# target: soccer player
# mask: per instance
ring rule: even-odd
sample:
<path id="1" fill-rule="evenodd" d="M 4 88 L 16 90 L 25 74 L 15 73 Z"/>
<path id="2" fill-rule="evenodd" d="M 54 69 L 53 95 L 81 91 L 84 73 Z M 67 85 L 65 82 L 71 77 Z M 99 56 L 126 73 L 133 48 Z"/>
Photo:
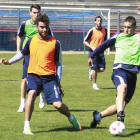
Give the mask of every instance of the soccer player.
<path id="1" fill-rule="evenodd" d="M 90 55 L 94 50 L 96 48 L 100 45 L 106 40 L 107 36 L 107 31 L 104 27 L 100 26 L 102 25 L 102 18 L 99 16 L 98 15 L 95 19 L 95 22 L 96 26 L 90 29 L 87 34 L 85 38 L 84 39 L 83 44 L 89 48 L 89 57 Z M 93 79 L 93 87 L 91 87 L 95 90 L 99 90 L 99 88 L 98 88 L 96 80 L 97 80 L 97 72 L 104 72 L 105 68 L 105 63 L 104 52 L 100 52 L 100 53 L 94 56 L 93 59 L 93 63 L 94 61 L 93 68 L 92 66 L 89 70 L 89 80 L 92 81 Z M 90 43 L 88 42 L 90 39 Z"/>
<path id="2" fill-rule="evenodd" d="M 80 124 L 76 119 L 70 112 L 67 106 L 62 103 L 61 93 L 63 96 L 64 92 L 64 91 L 60 83 L 61 77 L 62 65 L 60 61 L 60 43 L 52 36 L 48 35 L 49 27 L 49 19 L 47 15 L 45 14 L 39 14 L 37 18 L 36 25 L 38 31 L 38 35 L 36 35 L 28 40 L 24 48 L 21 53 L 19 53 L 14 57 L 8 61 L 4 58 L 0 61 L 7 65 L 13 64 L 14 63 L 18 61 L 24 57 L 30 54 L 30 59 L 29 61 L 27 81 L 28 81 L 27 87 L 28 97 L 26 101 L 25 108 L 25 118 L 24 129 L 23 133 L 31 135 L 33 135 L 33 134 L 30 129 L 30 121 L 32 113 L 34 109 L 34 103 L 36 98 L 42 90 L 43 88 L 44 90 L 45 98 L 47 103 L 52 105 L 61 113 L 68 117 L 68 119 L 72 125 L 73 125 L 76 130 L 80 130 L 82 129 Z"/>
<path id="3" fill-rule="evenodd" d="M 20 51 L 20 46 L 22 41 L 22 37 L 25 36 L 25 38 L 23 44 L 22 49 L 24 49 L 25 45 L 29 38 L 33 37 L 34 35 L 38 34 L 38 32 L 36 26 L 36 18 L 38 13 L 40 13 L 41 9 L 42 8 L 38 5 L 34 4 L 35 5 L 31 5 L 30 10 L 31 19 L 28 20 L 22 24 L 19 30 L 17 38 L 17 53 L 21 52 Z M 27 70 L 29 62 L 29 55 L 26 57 L 25 58 L 23 62 L 23 73 L 21 87 L 21 103 L 19 109 L 16 111 L 20 112 L 24 112 L 25 106 L 26 93 L 27 81 Z M 45 99 L 44 94 L 42 91 L 40 94 L 40 99 L 39 106 L 40 108 L 44 108 L 45 104 Z M 53 34 L 51 28 L 49 30 L 49 35 L 53 36 Z"/>
<path id="4" fill-rule="evenodd" d="M 116 99 L 116 103 L 115 104 L 110 106 L 105 110 L 101 112 L 95 111 L 93 113 L 93 120 L 91 123 L 91 127 L 96 127 L 97 124 L 100 124 L 100 120 L 105 117 L 113 115 L 117 113 L 117 120 L 123 122 L 124 122 L 125 114 L 124 109 L 131 99 L 134 93 L 136 85 L 137 78 L 137 74 L 139 70 L 140 66 L 139 59 L 140 61 L 140 45 L 139 41 L 140 39 L 140 35 L 139 33 L 135 34 L 134 32 L 136 28 L 136 21 L 134 17 L 130 16 L 129 16 L 125 19 L 124 24 L 124 33 L 118 33 L 114 34 L 111 38 L 107 40 L 103 43 L 97 48 L 91 54 L 88 61 L 89 66 L 93 66 L 93 62 L 92 58 L 99 53 L 103 51 L 107 48 L 113 46 L 115 46 L 116 50 L 116 54 L 114 63 L 113 68 L 112 78 L 111 78 L 114 84 L 117 91 Z"/>

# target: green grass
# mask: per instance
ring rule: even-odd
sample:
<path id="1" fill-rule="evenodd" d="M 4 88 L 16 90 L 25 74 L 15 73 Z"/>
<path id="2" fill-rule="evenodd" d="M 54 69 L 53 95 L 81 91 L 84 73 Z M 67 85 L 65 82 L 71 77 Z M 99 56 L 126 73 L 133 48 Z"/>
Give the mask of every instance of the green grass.
<path id="1" fill-rule="evenodd" d="M 32 116 L 31 123 L 31 129 L 35 136 L 30 136 L 23 134 L 24 120 L 24 113 L 16 113 L 20 103 L 20 88 L 22 73 L 22 61 L 19 62 L 10 66 L 6 66 L 2 64 L 0 67 L 0 114 L 0 140 L 25 140 L 23 139 L 32 140 L 92 140 L 90 139 L 99 140 L 112 140 L 121 139 L 132 140 L 136 140 L 140 139 L 140 120 L 139 122 L 140 110 L 139 103 L 140 95 L 139 93 L 140 89 L 139 74 L 138 77 L 137 86 L 132 100 L 127 106 L 125 110 L 126 115 L 125 120 L 126 129 L 126 133 L 125 137 L 113 137 L 109 132 L 109 127 L 112 122 L 116 120 L 116 115 L 105 118 L 101 120 L 101 125 L 94 129 L 90 129 L 90 124 L 92 120 L 92 112 L 95 110 L 101 111 L 105 109 L 109 106 L 115 103 L 116 90 L 111 80 L 112 68 L 114 57 L 114 55 L 106 55 L 106 69 L 104 73 L 99 73 L 97 81 L 98 85 L 101 90 L 98 91 L 92 90 L 92 82 L 88 78 L 88 63 L 87 65 L 88 58 L 88 54 L 78 55 L 63 55 L 62 60 L 64 67 L 63 68 L 62 81 L 61 83 L 65 91 L 65 95 L 63 98 L 63 103 L 67 104 L 72 114 L 74 114 L 77 119 L 81 123 L 83 130 L 79 132 L 74 131 L 72 125 L 68 122 L 67 118 L 58 112 L 54 107 L 50 105 L 46 105 L 44 109 L 40 110 L 38 106 L 39 100 L 39 96 L 35 102 L 35 108 Z M 1 59 L 4 57 L 8 59 L 15 55 L 13 54 L 0 54 Z"/>

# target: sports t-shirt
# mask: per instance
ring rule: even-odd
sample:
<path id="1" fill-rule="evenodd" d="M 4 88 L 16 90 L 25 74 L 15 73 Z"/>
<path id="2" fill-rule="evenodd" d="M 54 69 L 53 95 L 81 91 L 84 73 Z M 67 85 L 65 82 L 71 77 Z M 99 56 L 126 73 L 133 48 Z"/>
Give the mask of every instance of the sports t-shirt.
<path id="1" fill-rule="evenodd" d="M 140 36 L 139 34 L 135 34 L 132 36 L 127 36 L 123 33 L 122 33 L 118 34 L 115 44 L 116 52 L 116 54 L 114 64 L 121 63 L 123 64 L 138 65 L 140 66 Z"/>
<path id="2" fill-rule="evenodd" d="M 97 48 L 99 45 L 100 45 L 106 40 L 107 36 L 107 31 L 103 26 L 101 29 L 97 29 L 94 27 L 90 29 L 84 39 L 85 41 L 89 41 L 90 39 L 90 45 Z M 90 47 L 89 50 L 91 50 Z"/>
<path id="3" fill-rule="evenodd" d="M 28 20 L 22 24 L 21 25 L 19 29 L 18 34 L 19 37 L 23 37 L 25 34 L 25 40 L 24 38 L 22 49 L 26 46 L 25 45 L 29 38 L 30 38 L 38 34 L 38 31 L 36 27 L 36 24 L 32 24 L 30 20 Z M 53 36 L 53 33 L 50 26 L 49 25 L 49 30 L 48 34 L 51 36 Z"/>
<path id="4" fill-rule="evenodd" d="M 56 66 L 55 62 L 59 62 L 60 60 L 60 54 L 61 56 L 60 47 L 60 43 L 52 36 L 48 36 L 50 37 L 45 40 L 43 40 L 39 39 L 37 35 L 32 38 L 29 39 L 26 44 L 24 49 L 23 49 L 21 53 L 24 55 L 29 55 L 30 53 L 30 57 L 28 69 L 27 73 L 33 73 L 39 75 L 49 75 L 56 74 L 56 69 L 55 71 Z"/>

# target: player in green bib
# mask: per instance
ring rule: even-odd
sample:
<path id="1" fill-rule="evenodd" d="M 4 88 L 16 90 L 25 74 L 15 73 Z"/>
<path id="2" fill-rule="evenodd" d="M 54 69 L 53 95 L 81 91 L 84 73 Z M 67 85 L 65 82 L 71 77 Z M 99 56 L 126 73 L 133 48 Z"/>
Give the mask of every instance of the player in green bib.
<path id="1" fill-rule="evenodd" d="M 110 106 L 105 110 L 101 112 L 95 111 L 93 113 L 93 120 L 91 123 L 91 127 L 96 127 L 98 123 L 99 124 L 100 124 L 100 120 L 105 117 L 113 115 L 117 113 L 117 121 L 121 121 L 124 122 L 125 114 L 124 109 L 131 99 L 134 93 L 136 85 L 137 77 L 137 73 L 139 73 L 140 65 L 140 35 L 139 33 L 135 34 L 134 32 L 136 28 L 136 21 L 134 17 L 130 16 L 125 19 L 124 24 L 124 33 L 117 33 L 115 34 L 109 39 L 103 43 L 97 48 L 96 48 L 90 56 L 88 63 L 89 63 L 89 67 L 93 65 L 93 61 L 92 60 L 93 56 L 99 53 L 109 47 L 115 46 L 116 50 L 116 54 L 114 63 L 113 68 L 112 78 L 111 78 L 114 84 L 117 91 L 116 100 L 115 99 L 115 104 Z"/>
<path id="2" fill-rule="evenodd" d="M 38 5 L 35 4 L 30 7 L 30 11 L 31 19 L 30 19 L 23 23 L 22 24 L 19 29 L 17 39 L 17 52 L 18 54 L 20 52 L 20 48 L 22 40 L 22 39 L 25 35 L 25 38 L 23 42 L 22 49 L 24 49 L 25 45 L 29 38 L 30 38 L 38 34 L 38 31 L 36 27 L 36 18 L 38 14 L 39 12 L 40 14 L 41 9 L 42 8 Z M 21 101 L 19 109 L 16 111 L 20 112 L 24 112 L 25 106 L 26 93 L 27 81 L 27 70 L 29 62 L 29 57 L 30 57 L 29 55 L 25 57 L 23 63 L 23 73 L 21 87 Z M 45 100 L 44 93 L 41 92 L 40 95 L 40 99 L 39 106 L 40 108 L 44 108 L 45 104 Z M 50 26 L 49 25 L 49 30 L 48 34 L 51 36 L 53 36 L 53 34 Z"/>

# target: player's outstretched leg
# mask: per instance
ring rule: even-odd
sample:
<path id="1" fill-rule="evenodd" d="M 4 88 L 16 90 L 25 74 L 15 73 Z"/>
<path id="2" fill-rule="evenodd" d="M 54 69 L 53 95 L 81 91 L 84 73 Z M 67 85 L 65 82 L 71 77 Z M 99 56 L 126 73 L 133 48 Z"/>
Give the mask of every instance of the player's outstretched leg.
<path id="1" fill-rule="evenodd" d="M 123 122 L 124 122 L 125 112 L 124 111 L 120 111 L 117 115 L 117 120 Z"/>
<path id="2" fill-rule="evenodd" d="M 58 102 L 53 102 L 53 106 L 61 113 L 68 117 L 69 122 L 74 126 L 75 130 L 78 130 L 76 131 L 81 130 L 82 130 L 82 128 L 80 124 L 77 120 L 70 112 L 67 106 L 67 105 L 64 104 L 60 101 L 56 101 Z"/>
<path id="3" fill-rule="evenodd" d="M 45 107 L 45 96 L 43 92 L 42 93 L 41 91 L 40 96 L 39 108 L 42 109 Z"/>
<path id="4" fill-rule="evenodd" d="M 91 126 L 90 127 L 94 128 L 98 125 L 96 124 L 100 125 L 100 120 L 96 120 L 97 115 L 100 115 L 98 111 L 94 111 L 93 114 L 93 121 L 91 122 Z"/>

